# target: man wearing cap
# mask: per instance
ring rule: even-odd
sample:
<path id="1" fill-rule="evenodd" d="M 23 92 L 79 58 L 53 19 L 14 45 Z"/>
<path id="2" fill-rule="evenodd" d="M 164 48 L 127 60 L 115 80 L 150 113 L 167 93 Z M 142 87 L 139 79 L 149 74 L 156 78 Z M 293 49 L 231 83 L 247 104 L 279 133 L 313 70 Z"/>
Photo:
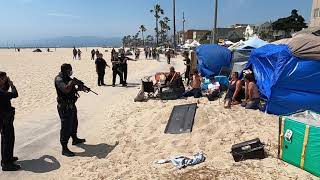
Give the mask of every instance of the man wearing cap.
<path id="1" fill-rule="evenodd" d="M 72 144 L 75 145 L 85 142 L 85 139 L 81 139 L 77 137 L 78 120 L 77 115 L 77 109 L 75 104 L 78 98 L 78 93 L 79 89 L 76 88 L 77 81 L 71 78 L 72 74 L 72 66 L 69 64 L 62 64 L 61 71 L 57 77 L 56 75 L 55 82 L 55 86 L 57 94 L 57 100 L 58 104 L 57 107 L 60 119 L 61 119 L 60 142 L 62 146 L 62 155 L 69 157 L 76 156 L 73 152 L 68 149 L 68 142 L 71 136 L 72 138 Z"/>
<path id="2" fill-rule="evenodd" d="M 11 105 L 11 99 L 16 98 L 18 97 L 18 93 L 12 81 L 7 76 L 5 72 L 0 72 L 0 121 L 1 143 L 1 155 L 2 159 L 1 162 L 2 170 L 5 171 L 15 171 L 20 170 L 21 166 L 15 163 L 18 159 L 18 158 L 13 156 L 14 148 L 15 135 L 14 130 L 14 126 L 13 122 L 14 122 L 15 109 Z M 11 89 L 11 91 L 8 90 Z"/>

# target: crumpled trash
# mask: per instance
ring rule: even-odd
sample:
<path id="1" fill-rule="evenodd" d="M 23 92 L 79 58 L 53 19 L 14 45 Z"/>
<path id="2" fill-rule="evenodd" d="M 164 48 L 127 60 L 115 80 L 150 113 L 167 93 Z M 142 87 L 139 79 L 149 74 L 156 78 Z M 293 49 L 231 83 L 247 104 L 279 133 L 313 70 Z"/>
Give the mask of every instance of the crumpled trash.
<path id="1" fill-rule="evenodd" d="M 185 167 L 193 165 L 199 164 L 205 161 L 206 158 L 202 152 L 198 152 L 200 153 L 197 153 L 190 158 L 182 156 L 178 156 L 171 159 L 165 159 L 159 160 L 154 163 L 159 164 L 163 164 L 171 162 L 174 165 L 179 169 L 185 168 Z"/>

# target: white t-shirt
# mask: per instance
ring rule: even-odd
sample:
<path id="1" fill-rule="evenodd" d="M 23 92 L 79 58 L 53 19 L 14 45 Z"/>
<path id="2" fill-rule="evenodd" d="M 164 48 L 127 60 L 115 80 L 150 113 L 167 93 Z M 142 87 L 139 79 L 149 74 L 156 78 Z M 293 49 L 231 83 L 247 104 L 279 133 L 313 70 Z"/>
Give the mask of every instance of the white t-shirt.
<path id="1" fill-rule="evenodd" d="M 212 84 L 211 82 L 208 86 L 208 90 L 212 92 L 213 91 L 221 89 L 220 88 L 220 83 L 219 82 L 216 82 Z"/>

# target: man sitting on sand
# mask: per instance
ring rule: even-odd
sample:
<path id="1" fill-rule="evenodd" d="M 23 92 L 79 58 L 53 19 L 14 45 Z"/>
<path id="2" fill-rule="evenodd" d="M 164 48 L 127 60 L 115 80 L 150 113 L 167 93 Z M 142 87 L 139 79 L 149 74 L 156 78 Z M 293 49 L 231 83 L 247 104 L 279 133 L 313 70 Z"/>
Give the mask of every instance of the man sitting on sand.
<path id="1" fill-rule="evenodd" d="M 172 82 L 179 78 L 180 75 L 176 72 L 174 67 L 172 67 L 174 66 L 170 67 L 170 71 L 168 75 L 166 75 L 166 79 L 165 84 L 168 85 L 172 84 Z"/>
<path id="2" fill-rule="evenodd" d="M 194 70 L 191 81 L 191 87 L 192 89 L 188 91 L 183 94 L 184 97 L 189 97 L 194 96 L 194 98 L 200 98 L 202 96 L 201 87 L 201 83 L 202 79 L 200 75 L 199 74 L 198 70 Z"/>
<path id="3" fill-rule="evenodd" d="M 252 109 L 256 110 L 259 109 L 260 101 L 260 96 L 258 88 L 255 82 L 255 81 L 254 77 L 252 73 L 248 74 L 246 74 L 244 78 L 245 80 L 246 86 L 246 90 L 245 90 L 247 94 L 247 99 L 244 103 L 240 104 L 247 109 Z"/>
<path id="4" fill-rule="evenodd" d="M 214 76 L 210 76 L 209 78 L 210 80 L 210 84 L 208 85 L 207 96 L 207 97 L 209 101 L 213 101 L 217 98 L 219 97 L 220 89 L 220 83 L 216 81 Z"/>

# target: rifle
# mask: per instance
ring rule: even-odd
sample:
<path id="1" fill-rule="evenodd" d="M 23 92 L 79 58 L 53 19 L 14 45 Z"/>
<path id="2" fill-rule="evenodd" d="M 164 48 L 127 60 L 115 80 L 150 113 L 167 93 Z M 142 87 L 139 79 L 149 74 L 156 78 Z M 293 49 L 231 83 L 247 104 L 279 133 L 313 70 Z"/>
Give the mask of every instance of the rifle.
<path id="1" fill-rule="evenodd" d="M 91 92 L 97 95 L 99 95 L 97 93 L 93 91 L 88 87 L 84 84 L 85 83 L 80 80 L 76 78 L 74 78 L 72 79 L 76 82 L 76 86 L 77 85 L 79 90 L 84 92 L 87 93 Z"/>

